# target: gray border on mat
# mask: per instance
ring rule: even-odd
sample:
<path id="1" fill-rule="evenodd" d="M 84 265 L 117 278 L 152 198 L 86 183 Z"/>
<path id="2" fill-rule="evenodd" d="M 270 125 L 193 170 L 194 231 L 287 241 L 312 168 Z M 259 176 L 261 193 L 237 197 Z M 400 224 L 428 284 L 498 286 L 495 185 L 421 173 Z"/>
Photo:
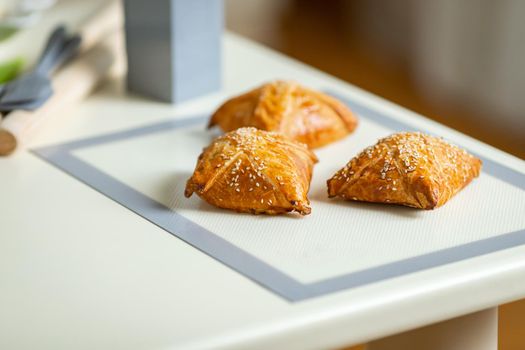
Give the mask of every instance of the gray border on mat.
<path id="1" fill-rule="evenodd" d="M 162 122 L 151 125 L 37 149 L 32 151 L 36 155 L 161 228 L 228 266 L 266 288 L 292 302 L 298 301 L 372 283 L 498 251 L 518 246 L 525 245 L 525 229 L 433 252 L 311 283 L 302 283 L 201 226 L 159 203 L 75 156 L 72 152 L 79 149 L 169 130 L 204 122 L 208 117 L 191 118 Z M 336 96 L 348 105 L 356 114 L 396 131 L 415 131 L 413 127 L 345 97 Z M 484 165 L 483 171 L 525 191 L 525 175 L 501 164 L 488 159 L 478 154 Z"/>

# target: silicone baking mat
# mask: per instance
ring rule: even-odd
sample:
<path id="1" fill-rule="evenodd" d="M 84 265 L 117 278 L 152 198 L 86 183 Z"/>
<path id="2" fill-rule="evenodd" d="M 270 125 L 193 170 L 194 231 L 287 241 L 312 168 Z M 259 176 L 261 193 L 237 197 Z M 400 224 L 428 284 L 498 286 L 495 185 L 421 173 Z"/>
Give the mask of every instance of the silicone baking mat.
<path id="1" fill-rule="evenodd" d="M 443 207 L 432 211 L 423 211 L 403 207 L 374 204 L 344 202 L 336 199 L 327 199 L 326 180 L 360 150 L 392 132 L 414 129 L 408 125 L 359 103 L 338 96 L 359 115 L 360 125 L 355 133 L 343 140 L 316 151 L 320 161 L 315 168 L 310 193 L 312 214 L 305 217 L 294 215 L 271 216 L 240 214 L 212 207 L 195 196 L 187 200 L 183 195 L 185 183 L 193 170 L 198 155 L 217 133 L 205 129 L 208 116 L 190 117 L 38 149 L 34 153 L 98 191 L 167 231 L 290 301 L 296 301 L 367 284 L 525 244 L 525 175 L 478 155 L 484 162 L 482 175 Z"/>

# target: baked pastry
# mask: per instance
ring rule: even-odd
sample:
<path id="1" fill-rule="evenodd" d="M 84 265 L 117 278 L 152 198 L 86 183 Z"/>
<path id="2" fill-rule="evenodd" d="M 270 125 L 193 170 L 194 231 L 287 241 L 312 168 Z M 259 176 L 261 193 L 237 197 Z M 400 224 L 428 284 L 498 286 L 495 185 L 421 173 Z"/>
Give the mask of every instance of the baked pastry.
<path id="1" fill-rule="evenodd" d="M 187 182 L 184 196 L 189 197 L 195 192 L 203 199 L 214 206 L 235 210 L 241 212 L 276 214 L 295 211 L 303 215 L 309 214 L 311 210 L 307 196 L 312 175 L 313 166 L 317 161 L 316 156 L 303 144 L 293 141 L 278 133 L 267 132 L 249 127 L 235 130 L 215 139 L 200 155 L 193 175 Z"/>
<path id="2" fill-rule="evenodd" d="M 417 132 L 403 132 L 394 134 L 378 141 L 376 145 L 367 148 L 354 158 L 343 168 L 327 181 L 329 198 L 337 196 L 349 200 L 398 204 L 423 209 L 433 209 L 442 205 L 480 174 L 481 161 L 464 150 L 450 144 L 440 138 L 427 135 Z"/>
<path id="3" fill-rule="evenodd" d="M 263 130 L 283 133 L 290 138 L 306 144 L 311 148 L 320 147 L 340 139 L 351 133 L 357 127 L 357 120 L 353 113 L 342 103 L 336 99 L 325 94 L 305 88 L 296 83 L 287 81 L 275 81 L 233 98 L 224 103 L 213 115 L 209 123 L 209 128 L 217 124 L 226 132 L 242 127 L 250 126 Z"/>

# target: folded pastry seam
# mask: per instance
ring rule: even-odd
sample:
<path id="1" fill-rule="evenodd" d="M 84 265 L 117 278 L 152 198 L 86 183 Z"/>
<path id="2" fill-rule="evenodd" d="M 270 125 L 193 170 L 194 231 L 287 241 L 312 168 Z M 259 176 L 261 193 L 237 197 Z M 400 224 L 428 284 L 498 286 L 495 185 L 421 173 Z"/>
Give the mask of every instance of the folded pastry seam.
<path id="1" fill-rule="evenodd" d="M 278 133 L 268 132 L 250 127 L 236 129 L 217 138 L 205 149 L 199 157 L 193 174 L 187 182 L 184 196 L 189 197 L 195 192 L 204 200 L 210 204 L 218 207 L 256 214 L 278 214 L 288 212 L 297 212 L 303 215 L 311 213 L 310 203 L 307 197 L 314 164 L 317 160 L 316 156 L 303 144 L 293 141 Z"/>
<path id="2" fill-rule="evenodd" d="M 347 200 L 396 204 L 423 209 L 433 209 L 441 206 L 472 181 L 475 177 L 479 176 L 482 164 L 481 160 L 458 147 L 448 143 L 441 138 L 424 134 L 419 132 L 403 132 L 393 134 L 378 141 L 375 145 L 368 147 L 350 161 L 331 178 L 327 182 L 329 197 L 340 197 Z"/>
<path id="3" fill-rule="evenodd" d="M 348 107 L 336 99 L 320 92 L 303 87 L 296 82 L 279 80 L 264 85 L 226 101 L 211 117 L 208 127 L 218 126 L 226 132 L 242 127 L 254 127 L 262 130 L 279 132 L 294 140 L 304 143 L 311 148 L 317 148 L 344 138 L 354 131 L 358 123 L 357 118 Z"/>

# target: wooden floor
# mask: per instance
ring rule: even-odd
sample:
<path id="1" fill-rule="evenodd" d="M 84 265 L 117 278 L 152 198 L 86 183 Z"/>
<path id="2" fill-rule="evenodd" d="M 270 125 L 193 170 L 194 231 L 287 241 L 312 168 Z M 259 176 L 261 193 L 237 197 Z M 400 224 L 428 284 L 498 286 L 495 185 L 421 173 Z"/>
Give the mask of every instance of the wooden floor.
<path id="1" fill-rule="evenodd" d="M 483 116 L 478 112 L 474 114 L 469 107 L 464 105 L 435 103 L 427 98 L 413 81 L 409 67 L 404 63 L 386 58 L 384 52 L 365 41 L 350 26 L 342 24 L 340 12 L 342 0 L 226 0 L 227 28 L 340 78 L 417 112 L 463 132 L 521 158 L 525 158 L 525 138 L 520 134 L 512 136 L 498 126 L 497 119 Z M 501 306 L 499 314 L 499 349 L 504 350 L 525 350 L 525 300 Z M 345 6 L 355 1 L 347 0 Z M 363 349 L 362 345 L 351 349 Z"/>
<path id="2" fill-rule="evenodd" d="M 517 156 L 525 160 L 525 139 L 522 132 L 509 132 L 509 127 L 500 125 L 497 115 L 484 115 L 484 111 L 474 110 L 468 104 L 434 101 L 421 91 L 421 86 L 415 84 L 409 65 L 399 60 L 393 59 L 389 53 L 371 44 L 371 40 L 365 40 L 353 26 L 347 24 L 349 18 L 341 16 L 341 9 L 348 11 L 359 11 L 358 7 L 361 1 L 347 0 L 249 0 L 227 0 L 227 25 L 229 29 L 251 38 L 297 59 L 408 108 Z"/>

